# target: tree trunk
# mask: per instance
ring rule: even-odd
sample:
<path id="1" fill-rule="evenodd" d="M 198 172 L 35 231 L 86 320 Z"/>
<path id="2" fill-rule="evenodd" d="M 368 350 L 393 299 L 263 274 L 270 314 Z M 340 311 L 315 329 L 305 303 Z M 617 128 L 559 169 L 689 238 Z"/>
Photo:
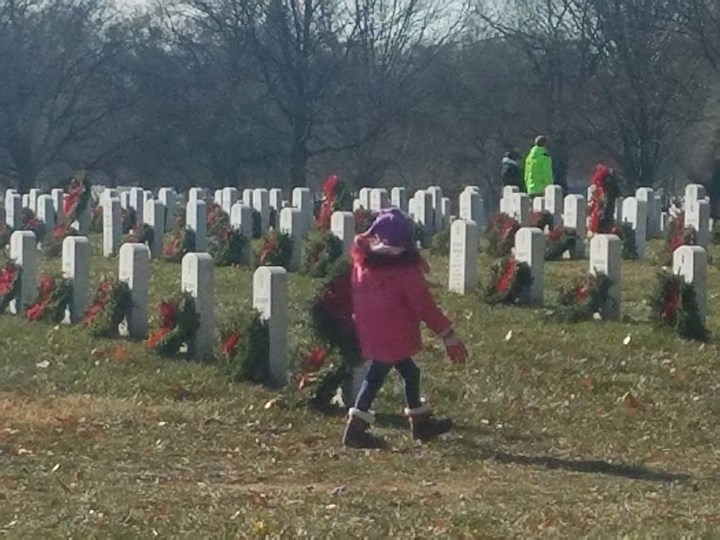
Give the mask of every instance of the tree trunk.
<path id="1" fill-rule="evenodd" d="M 296 137 L 293 143 L 290 158 L 289 172 L 291 187 L 306 187 L 307 182 L 306 173 L 307 163 L 309 158 L 308 153 L 303 140 Z"/>

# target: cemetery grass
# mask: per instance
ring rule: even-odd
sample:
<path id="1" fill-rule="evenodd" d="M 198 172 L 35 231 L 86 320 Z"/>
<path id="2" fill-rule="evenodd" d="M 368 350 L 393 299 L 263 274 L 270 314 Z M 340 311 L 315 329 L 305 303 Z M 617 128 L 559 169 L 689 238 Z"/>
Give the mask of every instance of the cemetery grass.
<path id="1" fill-rule="evenodd" d="M 286 392 L 229 382 L 221 365 L 161 359 L 149 354 L 141 342 L 92 340 L 84 329 L 25 323 L 11 316 L 0 317 L 0 532 L 10 537 L 352 537 L 405 537 L 664 536 L 694 535 L 712 537 L 720 533 L 718 356 L 715 344 L 686 343 L 651 326 L 644 301 L 651 289 L 657 267 L 649 262 L 624 262 L 623 322 L 567 325 L 547 320 L 545 310 L 489 308 L 476 298 L 446 294 L 447 264 L 432 258 L 434 290 L 473 352 L 468 366 L 452 367 L 444 358 L 442 348 L 431 339 L 420 357 L 425 392 L 441 414 L 452 415 L 459 427 L 439 442 L 421 447 L 411 443 L 401 414 L 400 390 L 396 378 L 389 380 L 376 405 L 379 432 L 393 445 L 389 451 L 345 451 L 339 445 L 343 417 L 308 411 L 296 390 Z M 217 317 L 220 324 L 244 315 L 251 302 L 251 272 L 238 269 L 216 270 Z M 297 348 L 310 345 L 305 327 L 307 301 L 318 282 L 291 276 L 292 345 Z M 180 288 L 180 266 L 153 261 L 151 291 L 154 318 L 157 302 Z M 546 266 L 546 303 L 552 304 L 557 287 L 585 269 L 586 262 L 555 262 Z M 720 336 L 720 319 L 716 310 L 720 274 L 715 267 L 710 269 L 710 330 Z M 116 266 L 94 254 L 93 283 Z M 489 260 L 481 259 L 481 276 L 487 277 Z"/>

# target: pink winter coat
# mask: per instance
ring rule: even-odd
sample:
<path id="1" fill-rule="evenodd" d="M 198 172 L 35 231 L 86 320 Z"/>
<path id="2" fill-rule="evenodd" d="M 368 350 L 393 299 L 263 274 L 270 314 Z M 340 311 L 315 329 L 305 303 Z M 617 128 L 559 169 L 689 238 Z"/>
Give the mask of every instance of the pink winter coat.
<path id="1" fill-rule="evenodd" d="M 443 333 L 452 326 L 451 322 L 436 305 L 424 276 L 424 269 L 418 265 L 387 266 L 373 267 L 356 262 L 353 267 L 352 280 L 353 305 L 357 334 L 364 359 L 388 363 L 396 363 L 411 357 L 420 351 L 422 347 L 420 323 L 424 322 L 435 334 Z"/>

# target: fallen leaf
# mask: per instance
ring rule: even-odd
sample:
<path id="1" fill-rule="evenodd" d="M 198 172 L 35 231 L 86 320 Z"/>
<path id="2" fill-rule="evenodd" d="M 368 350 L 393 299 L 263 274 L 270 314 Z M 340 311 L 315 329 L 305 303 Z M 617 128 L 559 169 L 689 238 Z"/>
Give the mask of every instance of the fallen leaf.
<path id="1" fill-rule="evenodd" d="M 49 367 L 50 363 L 49 361 L 41 361 L 43 362 L 36 363 L 36 367 L 41 369 L 45 369 Z"/>
<path id="2" fill-rule="evenodd" d="M 278 408 L 278 407 L 282 406 L 283 402 L 282 403 L 282 398 L 278 397 L 272 399 L 265 403 L 264 408 L 264 409 L 268 410 L 274 408 Z"/>
<path id="3" fill-rule="evenodd" d="M 623 345 L 627 346 L 631 344 L 632 338 L 631 334 L 628 334 L 623 341 Z"/>
<path id="4" fill-rule="evenodd" d="M 123 346 L 117 346 L 113 351 L 112 358 L 117 361 L 123 361 L 127 359 L 129 354 L 127 348 Z"/>
<path id="5" fill-rule="evenodd" d="M 641 402 L 630 392 L 628 392 L 623 396 L 623 400 L 628 409 L 633 410 L 631 411 L 636 411 L 641 408 Z"/>
<path id="6" fill-rule="evenodd" d="M 511 330 L 506 334 L 505 339 L 506 342 L 511 340 L 513 336 L 513 331 Z"/>

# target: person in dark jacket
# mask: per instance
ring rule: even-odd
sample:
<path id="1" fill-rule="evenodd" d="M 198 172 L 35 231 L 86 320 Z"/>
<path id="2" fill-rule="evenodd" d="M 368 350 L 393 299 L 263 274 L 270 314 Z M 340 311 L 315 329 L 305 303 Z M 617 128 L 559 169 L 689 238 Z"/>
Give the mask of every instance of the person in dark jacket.
<path id="1" fill-rule="evenodd" d="M 520 191 L 524 191 L 523 175 L 520 165 L 520 155 L 514 151 L 510 151 L 503 156 L 502 165 L 502 174 L 501 172 L 503 186 L 514 186 L 519 187 Z"/>

